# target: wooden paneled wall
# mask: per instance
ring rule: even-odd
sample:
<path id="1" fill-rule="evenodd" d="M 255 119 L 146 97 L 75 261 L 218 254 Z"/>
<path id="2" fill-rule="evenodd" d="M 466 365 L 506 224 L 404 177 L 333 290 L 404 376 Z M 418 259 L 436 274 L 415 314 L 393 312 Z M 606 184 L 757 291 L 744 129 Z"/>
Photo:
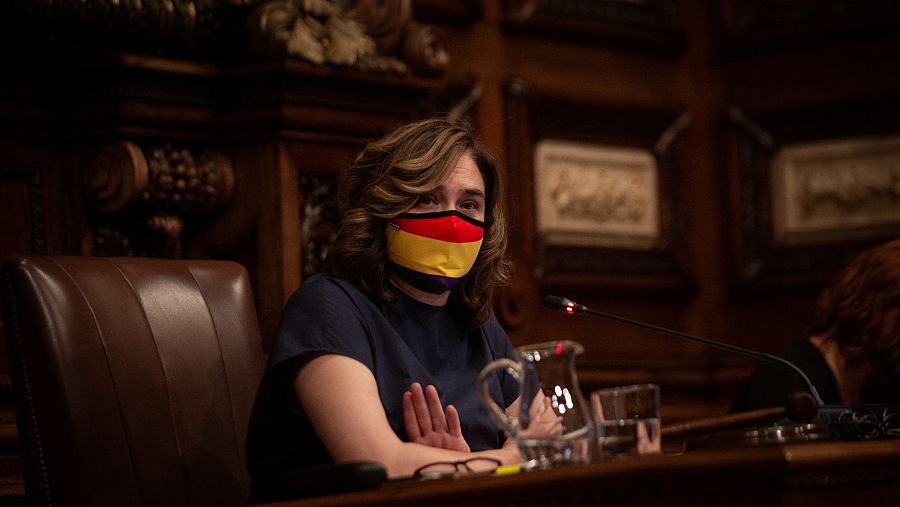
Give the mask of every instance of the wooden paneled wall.
<path id="1" fill-rule="evenodd" d="M 574 318 L 541 308 L 541 298 L 546 293 L 567 295 L 598 309 L 751 348 L 775 353 L 800 336 L 812 315 L 815 297 L 822 284 L 860 248 L 883 241 L 885 237 L 818 248 L 807 258 L 794 255 L 800 263 L 796 272 L 779 272 L 777 260 L 797 253 L 770 248 L 750 254 L 740 240 L 748 204 L 742 202 L 743 181 L 729 147 L 735 134 L 729 111 L 743 111 L 749 116 L 777 113 L 786 118 L 801 110 L 826 112 L 846 108 L 834 121 L 845 121 L 845 130 L 822 131 L 815 120 L 805 123 L 809 139 L 900 132 L 900 119 L 880 121 L 876 109 L 893 108 L 900 93 L 900 41 L 880 18 L 896 18 L 896 9 L 867 8 L 839 2 L 810 3 L 730 2 L 643 2 L 645 27 L 616 31 L 589 16 L 615 17 L 615 12 L 596 13 L 616 2 L 612 2 L 484 2 L 484 15 L 470 24 L 444 26 L 451 58 L 451 80 L 472 76 L 484 88 L 477 119 L 484 139 L 503 161 L 512 184 L 515 217 L 513 254 L 518 279 L 497 307 L 516 345 L 564 338 L 580 341 L 587 349 L 578 366 L 583 389 L 635 382 L 660 382 L 668 420 L 724 413 L 734 393 L 752 369 L 754 361 L 620 324 L 586 317 Z M 627 111 L 660 110 L 684 114 L 690 121 L 683 134 L 672 198 L 683 215 L 683 247 L 676 254 L 688 286 L 674 289 L 658 277 L 577 274 L 567 279 L 542 276 L 539 239 L 534 234 L 534 197 L 528 147 L 517 140 L 539 138 L 542 125 L 528 116 L 528 97 L 547 97 L 576 109 L 606 111 L 617 108 Z M 583 113 L 574 115 L 566 136 L 577 140 L 587 129 Z M 745 276 L 749 254 L 766 271 L 756 278 Z M 537 8 L 529 20 L 521 21 L 524 3 Z M 662 11 L 671 23 L 654 17 Z M 808 17 L 798 19 L 805 6 Z"/>
<path id="2" fill-rule="evenodd" d="M 3 9 L 5 71 L 0 94 L 0 254 L 49 253 L 234 258 L 251 273 L 263 334 L 270 340 L 285 300 L 307 274 L 319 269 L 334 231 L 334 188 L 341 172 L 365 142 L 406 121 L 450 108 L 473 116 L 483 138 L 508 172 L 513 219 L 511 256 L 517 270 L 514 284 L 503 292 L 496 309 L 516 345 L 560 339 L 579 340 L 587 350 L 578 363 L 583 390 L 624 383 L 661 383 L 666 420 L 721 414 L 754 364 L 749 360 L 620 324 L 553 313 L 540 305 L 543 294 L 558 293 L 605 311 L 773 353 L 801 336 L 821 284 L 856 252 L 884 237 L 803 250 L 776 248 L 750 222 L 758 202 L 747 202 L 749 190 L 765 192 L 765 181 L 747 180 L 748 161 L 741 157 L 748 131 L 782 141 L 900 132 L 900 121 L 871 111 L 895 111 L 900 91 L 898 9 L 883 3 L 865 8 L 850 2 L 773 2 L 745 0 L 681 2 L 423 0 L 370 2 L 390 7 L 380 14 L 402 16 L 411 4 L 417 19 L 369 19 L 384 58 L 356 66 L 313 64 L 284 53 L 245 28 L 257 1 L 205 2 L 199 15 L 179 10 L 173 19 L 149 19 L 163 12 L 124 12 L 101 0 L 67 18 L 69 3 L 13 1 Z M 666 244 L 651 255 L 608 249 L 585 271 L 547 270 L 548 254 L 536 233 L 532 149 L 537 139 L 555 137 L 649 147 L 669 132 L 677 142 L 664 150 Z M 414 35 L 420 56 L 413 58 L 396 41 Z M 829 126 L 816 119 L 816 111 L 836 111 Z M 177 31 L 163 34 L 162 22 L 178 25 Z M 144 20 L 129 33 L 125 20 Z M 795 130 L 778 129 L 793 117 Z"/>

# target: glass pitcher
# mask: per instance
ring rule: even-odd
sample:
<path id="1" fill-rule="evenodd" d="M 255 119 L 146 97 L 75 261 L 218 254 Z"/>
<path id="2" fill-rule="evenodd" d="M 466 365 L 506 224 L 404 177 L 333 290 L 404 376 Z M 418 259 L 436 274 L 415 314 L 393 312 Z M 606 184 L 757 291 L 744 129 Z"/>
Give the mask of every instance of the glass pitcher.
<path id="1" fill-rule="evenodd" d="M 590 409 L 582 397 L 575 371 L 575 356 L 583 352 L 583 347 L 577 342 L 565 340 L 518 347 L 519 362 L 503 358 L 488 364 L 480 373 L 482 401 L 494 420 L 506 433 L 508 437 L 516 440 L 525 468 L 548 468 L 562 464 L 587 463 L 591 460 L 593 425 Z M 488 379 L 496 370 L 505 369 L 519 384 L 519 405 L 514 414 L 508 415 L 490 396 Z"/>

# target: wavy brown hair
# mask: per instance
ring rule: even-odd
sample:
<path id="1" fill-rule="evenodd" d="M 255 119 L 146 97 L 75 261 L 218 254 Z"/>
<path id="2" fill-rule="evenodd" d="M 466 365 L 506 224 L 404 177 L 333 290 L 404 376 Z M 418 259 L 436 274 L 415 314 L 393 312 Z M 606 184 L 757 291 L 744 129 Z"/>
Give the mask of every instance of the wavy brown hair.
<path id="1" fill-rule="evenodd" d="M 398 128 L 381 139 L 368 144 L 359 154 L 340 183 L 338 201 L 342 216 L 336 240 L 330 254 L 330 268 L 335 275 L 350 282 L 374 301 L 392 302 L 393 296 L 386 286 L 387 268 L 386 228 L 388 220 L 413 208 L 421 197 L 436 190 L 449 176 L 462 156 L 467 153 L 473 158 L 484 180 L 486 191 L 485 228 L 483 241 L 475 264 L 463 280 L 451 290 L 452 309 L 471 329 L 481 325 L 489 317 L 495 288 L 510 281 L 510 264 L 506 257 L 508 230 L 504 201 L 504 182 L 491 156 L 479 141 L 470 125 L 452 123 L 440 117 L 420 121 Z"/>
<path id="2" fill-rule="evenodd" d="M 900 372 L 900 330 L 894 321 L 894 329 L 885 329 L 885 319 L 890 312 L 900 309 L 900 238 L 863 252 L 823 291 L 818 302 L 816 317 L 810 328 L 810 335 L 820 335 L 827 340 L 837 343 L 841 348 L 860 347 L 865 351 L 874 354 L 895 373 Z"/>

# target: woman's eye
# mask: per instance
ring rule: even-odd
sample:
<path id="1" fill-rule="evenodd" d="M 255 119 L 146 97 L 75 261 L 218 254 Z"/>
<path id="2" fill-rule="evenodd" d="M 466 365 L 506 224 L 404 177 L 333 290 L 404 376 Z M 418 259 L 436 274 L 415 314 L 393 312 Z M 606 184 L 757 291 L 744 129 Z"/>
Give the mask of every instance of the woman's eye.
<path id="1" fill-rule="evenodd" d="M 436 199 L 432 195 L 428 195 L 419 199 L 418 205 L 433 205 L 436 203 Z"/>
<path id="2" fill-rule="evenodd" d="M 478 202 L 474 201 L 466 201 L 461 204 L 460 208 L 464 210 L 471 211 L 479 211 L 480 209 L 480 205 Z"/>

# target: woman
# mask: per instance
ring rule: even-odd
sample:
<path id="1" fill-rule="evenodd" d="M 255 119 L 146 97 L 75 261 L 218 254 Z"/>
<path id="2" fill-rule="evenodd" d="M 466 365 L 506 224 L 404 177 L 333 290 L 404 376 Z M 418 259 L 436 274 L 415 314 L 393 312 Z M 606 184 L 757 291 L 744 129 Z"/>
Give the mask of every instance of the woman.
<path id="1" fill-rule="evenodd" d="M 364 148 L 340 184 L 339 199 L 342 217 L 337 238 L 330 255 L 331 273 L 309 277 L 287 303 L 254 410 L 248 440 L 248 463 L 255 486 L 301 466 L 344 461 L 380 461 L 390 477 L 408 476 L 425 464 L 484 456 L 506 464 L 520 461 L 515 445 L 505 440 L 480 403 L 477 375 L 488 362 L 515 354 L 509 341 L 490 309 L 495 288 L 508 281 L 507 228 L 501 180 L 494 163 L 469 128 L 433 118 L 403 127 Z M 515 400 L 517 385 L 512 378 L 497 376 L 489 387 L 495 402 L 509 408 Z"/>
<path id="2" fill-rule="evenodd" d="M 858 405 L 864 403 L 898 403 L 897 376 L 900 371 L 900 239 L 896 239 L 859 255 L 822 293 L 818 301 L 816 317 L 809 329 L 809 337 L 793 344 L 781 355 L 802 369 L 814 384 L 823 401 L 830 405 Z M 783 405 L 791 393 L 809 390 L 800 377 L 785 367 L 773 364 L 766 364 L 758 368 L 732 404 L 732 412 Z"/>

